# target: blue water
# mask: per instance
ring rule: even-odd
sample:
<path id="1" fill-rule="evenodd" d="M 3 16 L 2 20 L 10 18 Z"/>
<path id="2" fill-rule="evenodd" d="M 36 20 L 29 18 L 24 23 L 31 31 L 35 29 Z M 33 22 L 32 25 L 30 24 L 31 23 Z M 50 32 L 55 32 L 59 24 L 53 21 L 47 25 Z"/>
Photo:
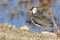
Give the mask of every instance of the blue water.
<path id="1" fill-rule="evenodd" d="M 23 10 L 25 15 L 23 16 L 19 14 L 19 18 L 18 20 L 16 16 L 15 15 L 12 21 L 10 19 L 10 14 L 9 9 L 11 9 L 11 8 L 15 10 L 16 10 L 16 6 L 17 6 L 19 1 L 17 0 L 13 0 L 10 2 L 8 4 L 7 8 L 1 5 L 2 3 L 2 1 L 0 0 L 0 23 L 8 23 L 12 25 L 16 25 L 16 27 L 20 27 L 24 24 L 25 25 L 31 26 L 26 23 L 27 15 L 26 15 L 28 10 L 27 10 L 25 6 L 23 4 Z M 54 15 L 57 19 L 58 20 L 57 25 L 60 26 L 60 3 L 59 5 L 57 1 L 59 0 L 57 0 L 53 5 L 54 10 L 53 11 Z M 34 0 L 34 3 L 31 5 L 34 6 L 38 7 L 39 5 L 39 1 L 38 0 Z M 33 31 L 40 31 L 37 29 L 40 29 L 36 27 L 34 28 L 31 27 L 29 28 Z M 45 29 L 42 27 L 41 30 L 42 31 Z"/>

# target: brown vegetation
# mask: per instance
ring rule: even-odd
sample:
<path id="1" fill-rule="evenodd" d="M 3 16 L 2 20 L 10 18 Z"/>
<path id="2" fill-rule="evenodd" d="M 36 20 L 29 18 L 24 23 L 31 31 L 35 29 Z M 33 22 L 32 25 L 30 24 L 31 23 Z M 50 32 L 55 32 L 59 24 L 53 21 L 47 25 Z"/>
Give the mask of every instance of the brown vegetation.
<path id="1" fill-rule="evenodd" d="M 43 32 L 39 33 L 33 32 L 26 30 L 18 28 L 15 27 L 15 26 L 7 24 L 8 23 L 3 23 L 5 24 L 0 24 L 0 40 L 60 40 L 60 38 L 57 38 L 56 34 L 55 33 L 47 32 Z"/>

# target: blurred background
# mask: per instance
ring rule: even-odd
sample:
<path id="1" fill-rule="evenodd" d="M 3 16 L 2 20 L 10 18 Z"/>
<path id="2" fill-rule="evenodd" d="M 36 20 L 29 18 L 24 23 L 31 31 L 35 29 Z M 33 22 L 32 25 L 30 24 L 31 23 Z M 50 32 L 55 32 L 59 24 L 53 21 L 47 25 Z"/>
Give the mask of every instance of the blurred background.
<path id="1" fill-rule="evenodd" d="M 33 25 L 31 25 L 28 23 L 26 21 L 28 17 L 27 18 L 28 14 L 28 11 L 34 6 L 35 7 L 39 7 L 40 5 L 40 4 L 39 0 L 0 0 L 0 23 L 2 24 L 3 23 L 7 23 L 13 25 L 14 25 L 19 28 L 20 27 L 22 27 L 24 25 L 28 26 L 30 29 L 31 30 L 35 32 L 38 32 L 39 30 L 40 29 L 36 26 L 37 27 L 34 26 L 33 28 Z M 60 26 L 60 0 L 52 0 L 52 6 L 54 15 L 57 19 L 56 23 L 57 23 L 58 26 Z M 44 31 L 46 29 L 43 27 L 41 27 L 40 31 Z M 52 30 L 55 28 L 52 28 L 54 27 L 50 28 Z"/>

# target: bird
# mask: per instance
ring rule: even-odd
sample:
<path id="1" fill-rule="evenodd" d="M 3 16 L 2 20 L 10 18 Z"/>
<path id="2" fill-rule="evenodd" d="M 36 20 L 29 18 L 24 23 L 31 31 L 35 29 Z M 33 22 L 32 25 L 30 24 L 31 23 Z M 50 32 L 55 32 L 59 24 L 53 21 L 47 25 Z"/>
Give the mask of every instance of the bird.
<path id="1" fill-rule="evenodd" d="M 53 26 L 53 23 L 50 22 L 45 18 L 46 17 L 41 14 L 43 13 L 38 12 L 38 7 L 32 7 L 30 10 L 32 11 L 31 20 L 33 24 L 39 27 L 43 26 L 48 27 L 49 26 Z"/>

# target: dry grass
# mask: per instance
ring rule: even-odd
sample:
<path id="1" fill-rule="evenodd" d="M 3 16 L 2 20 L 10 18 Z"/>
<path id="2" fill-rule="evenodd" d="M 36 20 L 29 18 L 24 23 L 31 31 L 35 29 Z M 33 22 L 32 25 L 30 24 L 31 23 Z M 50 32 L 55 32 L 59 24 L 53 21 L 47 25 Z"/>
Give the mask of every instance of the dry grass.
<path id="1" fill-rule="evenodd" d="M 6 23 L 2 24 L 0 24 L 0 40 L 60 40 L 60 39 L 58 39 L 55 33 L 47 32 L 43 32 L 39 33 L 33 32 L 27 30 L 23 30 L 19 28 L 16 28 L 16 27 L 12 25 L 9 25 Z"/>

